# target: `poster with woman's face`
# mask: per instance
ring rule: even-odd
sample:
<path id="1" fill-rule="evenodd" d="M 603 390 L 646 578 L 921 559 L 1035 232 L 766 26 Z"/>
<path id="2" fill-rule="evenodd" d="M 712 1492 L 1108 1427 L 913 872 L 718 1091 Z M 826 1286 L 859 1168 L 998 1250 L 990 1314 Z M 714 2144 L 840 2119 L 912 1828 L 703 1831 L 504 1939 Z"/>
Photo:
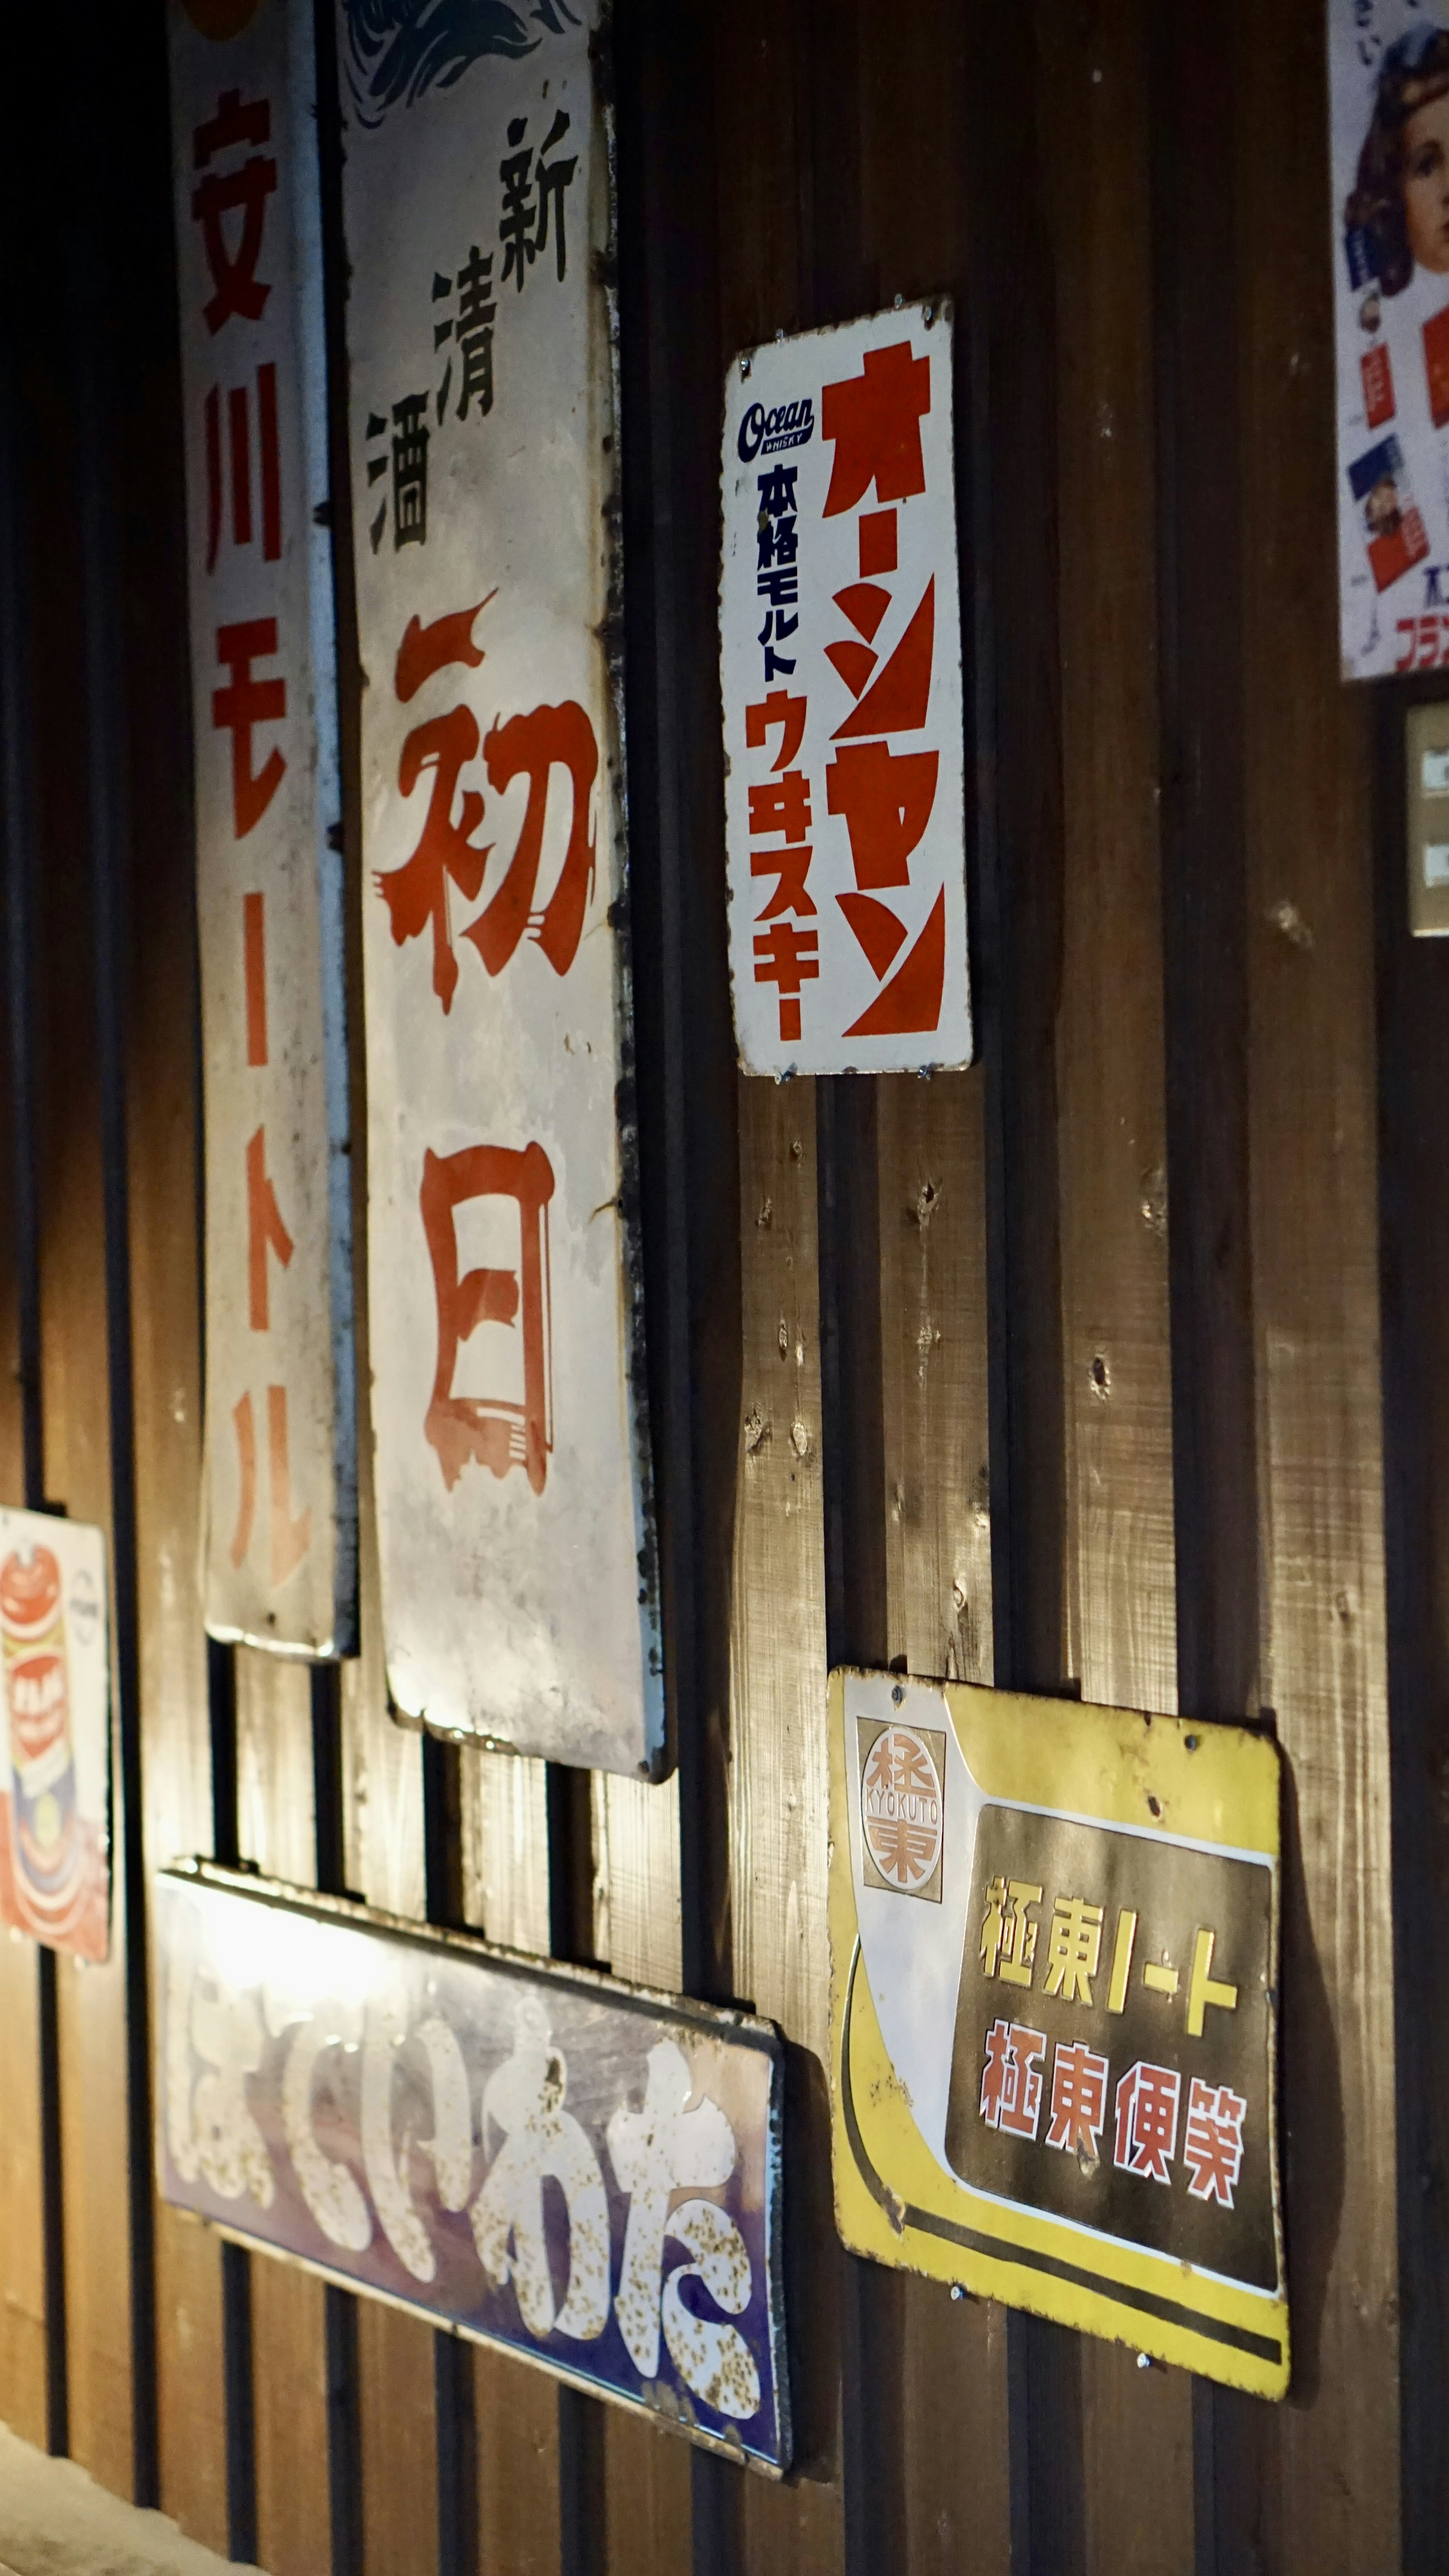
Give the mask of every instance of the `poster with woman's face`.
<path id="1" fill-rule="evenodd" d="M 1337 392 L 1341 648 L 1346 679 L 1449 665 L 1449 0 L 1328 0 Z"/>

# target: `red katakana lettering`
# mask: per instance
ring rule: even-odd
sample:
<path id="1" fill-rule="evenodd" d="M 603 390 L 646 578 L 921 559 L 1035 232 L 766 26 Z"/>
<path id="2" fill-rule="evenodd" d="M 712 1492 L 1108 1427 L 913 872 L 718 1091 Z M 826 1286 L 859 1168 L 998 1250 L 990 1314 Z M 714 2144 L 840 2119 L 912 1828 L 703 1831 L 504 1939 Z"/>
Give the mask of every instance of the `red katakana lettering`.
<path id="1" fill-rule="evenodd" d="M 812 847 L 807 844 L 772 851 L 760 850 L 751 853 L 750 866 L 752 878 L 774 876 L 777 880 L 775 890 L 755 918 L 765 920 L 790 911 L 800 916 L 815 915 L 817 908 L 805 885 L 813 854 Z"/>
<path id="2" fill-rule="evenodd" d="M 266 1255 L 270 1249 L 284 1269 L 289 1265 L 295 1248 L 281 1216 L 265 1161 L 265 1129 L 259 1126 L 246 1147 L 246 1184 L 247 1188 L 249 1311 L 251 1330 L 269 1330 L 269 1278 Z"/>
<path id="3" fill-rule="evenodd" d="M 1242 2129 L 1247 2103 L 1226 2085 L 1216 2088 L 1200 2079 L 1192 2079 L 1182 2146 L 1183 2159 L 1189 2170 L 1188 2195 L 1205 2200 L 1216 2198 L 1225 2208 L 1232 2209 L 1243 2156 Z"/>
<path id="4" fill-rule="evenodd" d="M 895 754 L 882 742 L 842 745 L 826 772 L 827 810 L 845 820 L 858 887 L 871 891 L 910 884 L 909 859 L 929 824 L 937 786 L 939 754 L 934 751 Z"/>
<path id="5" fill-rule="evenodd" d="M 231 315 L 256 322 L 264 310 L 271 284 L 257 280 L 256 267 L 261 250 L 267 198 L 277 187 L 276 161 L 254 152 L 237 168 L 225 174 L 211 172 L 197 183 L 192 199 L 193 218 L 201 222 L 204 251 L 214 290 L 202 311 L 213 336 Z M 267 101 L 242 103 L 239 90 L 222 93 L 215 117 L 196 128 L 194 144 L 195 167 L 203 171 L 216 153 L 244 144 L 260 145 L 270 139 L 270 110 Z M 223 218 L 232 213 L 241 213 L 240 237 L 234 255 L 227 242 Z"/>
<path id="6" fill-rule="evenodd" d="M 217 661 L 231 672 L 230 684 L 213 692 L 213 728 L 232 733 L 232 771 L 235 838 L 245 838 L 266 811 L 286 770 L 285 756 L 274 745 L 259 771 L 252 768 L 252 734 L 256 724 L 284 719 L 287 710 L 286 683 L 281 677 L 263 680 L 252 678 L 252 660 L 273 656 L 278 651 L 276 619 L 264 618 L 223 626 L 217 632 Z"/>
<path id="7" fill-rule="evenodd" d="M 1170 2183 L 1168 2166 L 1175 2152 L 1181 2078 L 1179 2071 L 1140 2061 L 1119 2081 L 1116 2094 L 1114 2163 L 1118 2168 L 1153 2179 L 1166 2186 Z"/>
<path id="8" fill-rule="evenodd" d="M 926 490 L 919 423 L 931 408 L 930 359 L 913 357 L 908 340 L 865 354 L 861 375 L 823 387 L 821 409 L 822 435 L 836 446 L 823 516 L 831 516 L 856 506 L 874 482 L 879 502 L 896 502 Z"/>
<path id="9" fill-rule="evenodd" d="M 807 698 L 793 696 L 780 689 L 768 692 L 764 700 L 746 707 L 746 741 L 749 748 L 758 749 L 766 746 L 769 732 L 777 726 L 781 728 L 781 745 L 772 766 L 777 771 L 786 770 L 798 752 L 804 733 L 808 709 Z"/>
<path id="10" fill-rule="evenodd" d="M 796 842 L 811 830 L 811 792 L 808 780 L 802 771 L 791 770 L 764 783 L 749 786 L 749 829 L 752 838 L 765 838 L 776 835 Z"/>
<path id="11" fill-rule="evenodd" d="M 1081 2043 L 1057 2045 L 1054 2054 L 1052 2091 L 1047 2145 L 1076 2155 L 1085 2162 L 1095 2164 L 1105 2114 L 1110 2063 Z"/>
<path id="12" fill-rule="evenodd" d="M 1042 2090 L 1042 2063 L 1046 2046 L 1045 2034 L 998 2018 L 987 2032 L 980 2098 L 980 2114 L 985 2124 L 995 2129 L 1034 2139 L 1039 2121 Z"/>
<path id="13" fill-rule="evenodd" d="M 544 1489 L 551 1446 L 551 1326 L 548 1297 L 547 1210 L 556 1183 L 544 1147 L 533 1141 L 522 1150 L 480 1145 L 442 1157 L 425 1151 L 419 1205 L 434 1278 L 438 1337 L 437 1365 L 424 1427 L 450 1490 L 471 1457 L 500 1478 L 521 1465 L 535 1494 Z M 461 1345 L 484 1323 L 501 1324 L 521 1332 L 523 1396 L 457 1395 L 453 1384 Z M 519 1253 L 515 1266 L 476 1267 L 460 1275 L 455 1211 L 465 1203 L 492 1199 L 510 1202 L 518 1209 Z"/>

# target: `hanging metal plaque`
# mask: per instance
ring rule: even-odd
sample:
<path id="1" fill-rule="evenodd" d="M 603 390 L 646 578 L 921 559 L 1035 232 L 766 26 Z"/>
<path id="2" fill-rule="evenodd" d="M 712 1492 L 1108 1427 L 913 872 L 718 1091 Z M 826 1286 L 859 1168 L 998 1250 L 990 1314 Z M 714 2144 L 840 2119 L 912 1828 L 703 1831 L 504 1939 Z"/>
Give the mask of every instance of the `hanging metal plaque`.
<path id="1" fill-rule="evenodd" d="M 169 12 L 187 489 L 206 1146 L 206 1366 L 202 1573 L 206 1624 L 212 1635 L 319 1658 L 356 1646 L 356 1489 L 351 1210 L 333 594 L 330 551 L 313 27 L 311 0 L 243 0 L 224 8 L 172 0 Z"/>
<path id="2" fill-rule="evenodd" d="M 602 1975 L 547 1965 L 196 1862 L 158 1876 L 153 1910 L 161 2003 L 156 2075 L 158 2177 L 162 2196 L 257 2244 L 479 2340 L 500 2344 L 594 2394 L 650 2412 L 706 2446 L 777 2475 L 791 2456 L 780 2259 L 783 2051 L 768 2023 L 640 1991 Z"/>
<path id="3" fill-rule="evenodd" d="M 1266 2397 L 1287 2392 L 1289 2347 L 1276 2140 L 1279 1842 L 1277 1750 L 1237 1729 L 849 1670 L 832 1675 L 832 2092 L 836 2204 L 841 2234 L 853 2249 L 1106 2337 Z"/>

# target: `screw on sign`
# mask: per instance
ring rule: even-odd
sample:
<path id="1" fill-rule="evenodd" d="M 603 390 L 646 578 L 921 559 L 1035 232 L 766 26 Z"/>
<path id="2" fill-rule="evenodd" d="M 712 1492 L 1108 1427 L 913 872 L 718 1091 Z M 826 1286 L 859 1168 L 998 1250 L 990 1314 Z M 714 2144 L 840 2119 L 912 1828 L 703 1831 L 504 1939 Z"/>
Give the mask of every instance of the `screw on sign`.
<path id="1" fill-rule="evenodd" d="M 42 1938 L 53 1940 L 71 1929 L 84 1909 L 89 1890 L 78 1818 L 61 1571 L 53 1551 L 43 1546 L 11 1554 L 0 1569 L 0 1653 L 3 1657 L 10 1763 L 10 1839 L 14 1897 L 21 1923 Z"/>
<path id="2" fill-rule="evenodd" d="M 880 1875 L 893 1886 L 913 1894 L 927 1885 L 940 1861 L 943 1835 L 942 1802 L 936 1768 L 926 1743 L 915 1728 L 899 1724 L 885 1727 L 867 1756 L 862 1779 L 862 1819 L 867 1845 Z"/>

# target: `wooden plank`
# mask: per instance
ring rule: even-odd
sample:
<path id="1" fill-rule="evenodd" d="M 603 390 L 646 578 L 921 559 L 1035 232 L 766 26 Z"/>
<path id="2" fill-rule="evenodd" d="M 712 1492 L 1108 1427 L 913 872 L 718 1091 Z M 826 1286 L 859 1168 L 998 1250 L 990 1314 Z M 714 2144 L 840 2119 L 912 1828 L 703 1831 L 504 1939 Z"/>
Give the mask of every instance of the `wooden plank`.
<path id="1" fill-rule="evenodd" d="M 553 2576 L 560 2564 L 558 2390 L 546 2376 L 496 2351 L 477 2346 L 473 2353 L 477 2576 Z M 546 1765 L 540 1761 L 468 1748 L 460 1752 L 460 1821 L 464 1920 L 502 1943 L 543 1956 L 549 1949 L 549 1909 Z"/>
<path id="2" fill-rule="evenodd" d="M 24 1086 L 26 1031 L 16 1026 L 11 975 L 24 972 L 23 909 L 30 871 L 28 656 L 21 571 L 21 497 L 18 482 L 19 419 L 13 410 L 0 424 L 0 725 L 2 732 L 6 977 L 0 1000 L 0 1207 L 6 1214 L 0 1233 L 0 1495 L 14 1503 L 27 1502 L 21 1307 L 21 1157 L 29 1163 L 28 1140 L 15 1133 L 18 1098 Z M 47 2366 L 38 1963 L 36 1948 L 13 1928 L 0 1945 L 0 2095 L 6 2110 L 0 2129 L 0 2416 L 28 2441 L 43 2446 L 47 2437 Z M 0 398 L 12 405 L 15 388 L 7 349 Z"/>
<path id="3" fill-rule="evenodd" d="M 85 804 L 72 741 L 58 739 L 57 713 L 85 697 L 78 606 L 80 565 L 68 547 L 34 597 L 34 688 L 38 711 L 36 813 L 39 872 L 35 953 L 43 1405 L 47 1494 L 77 1517 L 111 1528 L 105 1266 L 96 991 L 91 940 L 76 936 L 76 923 L 90 920 Z M 104 1967 L 57 1966 L 71 2451 L 102 2484 L 132 2494 L 130 2219 L 127 2190 L 125 1922 L 119 1900 L 113 1912 L 113 1950 Z M 68 524 L 74 458 L 61 388 L 50 378 L 37 386 L 33 506 L 52 527 Z M 121 1851 L 125 1819 L 119 1789 L 113 1805 L 113 1855 Z"/>
<path id="4" fill-rule="evenodd" d="M 422 1737 L 395 1724 L 389 1713 L 384 1672 L 369 1450 L 361 1480 L 364 1542 L 360 1553 L 362 1654 L 342 1667 L 344 1798 L 348 1886 L 380 1909 L 422 1920 L 426 1911 Z M 370 2300 L 357 2301 L 358 2388 L 357 2394 L 362 2530 L 374 2563 L 408 2576 L 431 2576 L 438 2563 L 437 2418 L 435 2400 L 435 2336 L 422 2322 Z"/>
<path id="5" fill-rule="evenodd" d="M 1396 2225 L 1394 1995 L 1383 1559 L 1372 902 L 1367 864 L 1370 702 L 1337 679 L 1332 430 L 1330 278 L 1320 239 L 1326 191 L 1321 15 L 1309 0 L 1237 18 L 1239 232 L 1251 249 L 1240 310 L 1242 521 L 1252 1259 L 1259 1432 L 1262 1699 L 1272 1707 L 1288 1765 L 1284 2096 L 1297 2401 L 1276 2420 L 1278 2511 L 1285 2565 L 1325 2571 L 1386 2569 L 1400 2564 L 1399 2264 Z"/>
<path id="6" fill-rule="evenodd" d="M 983 1077 L 978 1071 L 922 1084 L 900 1076 L 880 1083 L 878 1126 L 888 1650 L 912 1673 L 989 1681 L 993 1665 L 987 1401 Z M 905 2285 L 902 2323 L 905 2562 L 914 2572 L 1011 2567 L 1005 2314 L 990 2303 L 952 2299 L 942 2286 L 911 2279 Z M 969 2420 L 969 2441 L 951 2431 Z"/>
<path id="7" fill-rule="evenodd" d="M 258 2553 L 270 2576 L 314 2576 L 331 2564 L 325 2292 L 322 2283 L 291 2266 L 258 2257 L 251 2264 L 252 2286 Z M 307 1668 L 247 1649 L 235 1650 L 239 1844 L 243 1855 L 267 1872 L 300 1884 L 315 1884 L 315 1825 L 310 1679 Z"/>
<path id="8" fill-rule="evenodd" d="M 152 582 L 172 614 L 148 619 L 146 647 L 129 657 L 131 739 L 151 786 L 145 836 L 136 849 L 132 906 L 147 928 L 134 950 L 128 1070 L 130 1215 L 141 1699 L 146 1851 L 151 1866 L 213 1845 L 206 1646 L 195 1587 L 201 1409 L 196 1243 L 193 859 L 187 781 L 184 565 L 172 497 L 143 474 L 127 516 L 128 597 L 139 602 Z M 158 2406 L 162 2506 L 190 2535 L 224 2551 L 228 2536 L 220 2243 L 159 2204 L 156 2213 Z M 154 451 L 169 444 L 178 399 L 170 369 L 155 369 L 142 386 L 141 444 Z"/>
<path id="9" fill-rule="evenodd" d="M 1063 949 L 1058 1041 L 1069 1666 L 1087 1699 L 1172 1712 L 1177 1706 L 1161 919 L 1157 837 L 1152 350 L 1140 319 L 1152 302 L 1146 17 L 1137 0 L 1101 0 L 1083 13 L 1039 12 L 1042 157 L 1056 270 L 1059 578 L 1064 845 Z M 1193 2545 L 1192 2385 L 1182 2374 L 1138 2369 L 1131 2351 L 1085 2338 L 1080 2354 L 1086 2564 L 1108 2559 L 1125 2573 L 1190 2562 Z M 1144 2455 L 1155 2461 L 1150 2491 L 1139 2474 Z"/>

